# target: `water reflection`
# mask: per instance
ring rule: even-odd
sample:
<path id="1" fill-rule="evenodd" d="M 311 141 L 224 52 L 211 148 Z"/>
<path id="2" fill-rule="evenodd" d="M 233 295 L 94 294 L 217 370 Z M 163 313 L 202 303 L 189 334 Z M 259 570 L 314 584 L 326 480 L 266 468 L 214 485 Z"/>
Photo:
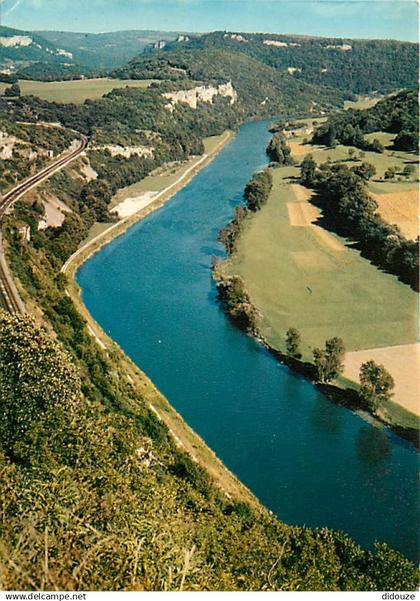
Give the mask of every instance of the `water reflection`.
<path id="1" fill-rule="evenodd" d="M 383 430 L 366 425 L 361 427 L 358 434 L 356 443 L 358 458 L 365 464 L 370 466 L 377 464 L 378 466 L 387 462 L 389 458 L 391 450 L 390 441 L 387 433 Z"/>

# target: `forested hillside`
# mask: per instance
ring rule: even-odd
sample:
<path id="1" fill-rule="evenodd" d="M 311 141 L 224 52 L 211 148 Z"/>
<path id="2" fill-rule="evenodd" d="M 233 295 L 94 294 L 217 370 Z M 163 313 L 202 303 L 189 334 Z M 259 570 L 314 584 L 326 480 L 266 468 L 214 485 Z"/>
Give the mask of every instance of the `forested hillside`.
<path id="1" fill-rule="evenodd" d="M 222 32 L 215 32 L 192 38 L 188 41 L 170 43 L 165 46 L 163 54 L 181 49 L 192 49 L 220 50 L 245 54 L 282 73 L 287 74 L 290 78 L 349 91 L 358 94 L 376 91 L 387 92 L 400 88 L 417 86 L 418 60 L 418 46 L 412 43 L 389 40 L 357 40 L 334 38 L 320 38 L 271 34 L 257 34 Z"/>
<path id="2" fill-rule="evenodd" d="M 309 84 L 303 81 L 298 81 L 259 61 L 240 52 L 215 48 L 144 54 L 132 61 L 125 67 L 116 70 L 112 73 L 116 77 L 131 79 L 158 79 L 179 82 L 179 86 L 185 82 L 188 87 L 190 80 L 207 84 L 218 84 L 230 81 L 238 93 L 242 119 L 258 116 L 272 116 L 278 114 L 303 114 L 318 113 L 339 105 L 349 94 L 335 89 Z"/>
<path id="3" fill-rule="evenodd" d="M 99 74 L 105 70 L 125 64 L 134 56 L 142 52 L 148 46 L 160 41 L 164 43 L 175 40 L 179 35 L 175 32 L 145 31 L 130 31 L 103 33 L 96 34 L 52 31 L 25 31 L 8 27 L 0 26 L 0 64 L 1 78 L 5 75 L 26 79 L 51 80 L 63 80 Z"/>
<path id="4" fill-rule="evenodd" d="M 122 65 L 127 62 L 134 56 L 140 53 L 148 46 L 160 42 L 164 44 L 177 39 L 179 35 L 178 32 L 162 31 L 129 30 L 131 31 L 122 31 L 99 33 L 86 33 L 51 31 L 41 31 L 37 32 L 42 37 L 60 47 L 65 48 L 73 53 L 74 59 L 80 64 L 94 68 L 110 68 Z"/>
<path id="5" fill-rule="evenodd" d="M 327 122 L 318 128 L 313 137 L 314 143 L 330 146 L 336 143 L 355 146 L 362 149 L 369 149 L 369 142 L 364 138 L 364 134 L 381 131 L 397 134 L 392 145 L 398 150 L 417 151 L 419 130 L 418 122 L 419 118 L 418 99 L 416 90 L 405 90 L 399 93 L 379 102 L 370 109 L 360 110 L 350 110 L 338 113 L 330 117 Z M 380 152 L 381 148 L 377 146 L 376 150 Z"/>
<path id="6" fill-rule="evenodd" d="M 54 79 L 70 79 L 74 77 L 79 77 L 83 74 L 88 75 L 93 71 L 89 65 L 81 66 L 75 59 L 72 52 L 65 48 L 58 46 L 52 41 L 47 39 L 36 33 L 0 26 L 0 81 L 16 81 L 18 76 L 24 78 L 37 78 L 48 80 L 52 74 Z"/>
<path id="7" fill-rule="evenodd" d="M 158 79 L 182 76 L 178 63 L 184 51 L 192 51 L 198 55 L 202 54 L 203 71 L 197 79 L 204 79 L 211 74 L 208 63 L 209 57 L 214 57 L 216 75 L 223 71 L 224 59 L 229 64 L 233 59 L 230 53 L 239 54 L 255 61 L 247 64 L 252 71 L 261 70 L 263 65 L 290 79 L 357 94 L 375 92 L 387 92 L 400 88 L 417 86 L 418 48 L 416 44 L 390 40 L 357 40 L 271 34 L 256 34 L 225 32 L 214 32 L 202 35 L 180 34 L 173 32 L 134 31 L 93 34 L 45 31 L 33 33 L 2 27 L 0 31 L 0 66 L 24 78 L 36 78 L 44 80 L 65 79 L 104 73 L 107 68 L 118 67 L 117 75 L 123 77 L 144 76 L 143 69 L 153 71 Z M 160 74 L 156 70 L 156 63 L 150 64 L 141 60 L 155 55 L 163 57 Z M 133 62 L 127 69 L 122 66 L 131 58 Z M 195 63 L 191 66 L 192 70 L 201 66 Z M 212 51 L 223 53 L 216 58 Z M 129 69 L 132 75 L 125 74 Z"/>

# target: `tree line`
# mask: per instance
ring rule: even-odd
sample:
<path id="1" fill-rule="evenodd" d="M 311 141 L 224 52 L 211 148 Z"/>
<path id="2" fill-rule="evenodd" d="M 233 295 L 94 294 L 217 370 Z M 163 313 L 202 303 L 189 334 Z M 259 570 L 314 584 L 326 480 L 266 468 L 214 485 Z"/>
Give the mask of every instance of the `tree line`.
<path id="1" fill-rule="evenodd" d="M 384 366 L 372 360 L 369 360 L 361 365 L 359 373 L 359 396 L 365 406 L 376 415 L 385 403 L 391 400 L 394 386 L 394 380 Z M 316 382 L 324 384 L 337 379 L 344 371 L 345 346 L 342 339 L 337 336 L 326 340 L 324 348 L 313 348 L 313 354 L 314 377 Z M 295 328 L 291 327 L 286 332 L 285 341 L 286 351 L 289 356 L 299 360 L 302 356 L 301 350 L 302 340 L 301 333 Z"/>
<path id="2" fill-rule="evenodd" d="M 369 109 L 359 110 L 352 109 L 330 116 L 326 123 L 318 127 L 313 134 L 312 143 L 333 146 L 339 143 L 374 152 L 384 152 L 384 146 L 375 138 L 371 143 L 364 138 L 365 134 L 381 131 L 397 134 L 393 143 L 394 149 L 417 152 L 419 136 L 419 110 L 416 90 L 405 90 L 379 102 Z"/>
<path id="3" fill-rule="evenodd" d="M 236 242 L 241 231 L 245 220 L 250 213 L 260 210 L 267 201 L 269 197 L 273 184 L 271 170 L 268 168 L 253 175 L 251 179 L 247 184 L 244 191 L 245 206 L 239 204 L 235 208 L 235 217 L 225 227 L 220 230 L 218 238 L 223 244 L 228 254 L 232 254 L 236 247 Z"/>
<path id="4" fill-rule="evenodd" d="M 329 221 L 338 232 L 359 242 L 363 255 L 369 258 L 375 265 L 396 275 L 415 290 L 419 290 L 419 263 L 418 242 L 406 239 L 397 226 L 385 222 L 377 212 L 377 203 L 369 194 L 366 184 L 366 178 L 360 171 L 360 167 L 350 168 L 344 164 L 332 164 L 328 162 L 321 164 L 319 168 L 311 155 L 306 155 L 301 165 L 300 183 L 318 191 L 318 202 Z"/>

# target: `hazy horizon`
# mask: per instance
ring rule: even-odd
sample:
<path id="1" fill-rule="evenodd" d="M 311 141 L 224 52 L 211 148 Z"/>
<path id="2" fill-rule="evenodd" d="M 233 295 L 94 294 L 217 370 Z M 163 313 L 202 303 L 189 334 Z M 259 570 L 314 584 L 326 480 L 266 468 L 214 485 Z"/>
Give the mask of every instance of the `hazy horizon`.
<path id="1" fill-rule="evenodd" d="M 55 0 L 53 9 L 49 0 L 0 0 L 0 25 L 29 30 L 53 30 L 77 33 L 109 33 L 128 30 L 173 31 L 199 33 L 220 30 L 314 36 L 369 39 L 391 39 L 414 42 L 418 41 L 418 9 L 415 0 L 190 0 L 90 0 L 88 5 L 84 0 Z"/>

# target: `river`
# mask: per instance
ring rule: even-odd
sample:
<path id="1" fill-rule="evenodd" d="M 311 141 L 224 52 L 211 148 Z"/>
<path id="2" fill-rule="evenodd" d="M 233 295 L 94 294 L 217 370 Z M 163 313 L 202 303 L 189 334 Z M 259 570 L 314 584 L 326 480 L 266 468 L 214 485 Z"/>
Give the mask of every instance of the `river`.
<path id="1" fill-rule="evenodd" d="M 218 231 L 231 219 L 234 205 L 241 201 L 244 186 L 254 172 L 268 163 L 264 151 L 270 137 L 266 122 L 253 122 L 242 126 L 236 138 L 223 149 L 218 156 L 164 206 L 105 247 L 82 266 L 77 275 L 85 304 L 93 316 L 151 379 L 190 425 L 260 500 L 286 523 L 314 527 L 324 526 L 345 531 L 363 546 L 371 548 L 376 540 L 386 542 L 418 562 L 418 455 L 415 449 L 385 429 L 377 429 L 347 409 L 335 405 L 317 391 L 310 382 L 281 365 L 253 340 L 232 326 L 218 305 L 211 277 L 211 257 L 225 255 L 217 239 Z"/>

